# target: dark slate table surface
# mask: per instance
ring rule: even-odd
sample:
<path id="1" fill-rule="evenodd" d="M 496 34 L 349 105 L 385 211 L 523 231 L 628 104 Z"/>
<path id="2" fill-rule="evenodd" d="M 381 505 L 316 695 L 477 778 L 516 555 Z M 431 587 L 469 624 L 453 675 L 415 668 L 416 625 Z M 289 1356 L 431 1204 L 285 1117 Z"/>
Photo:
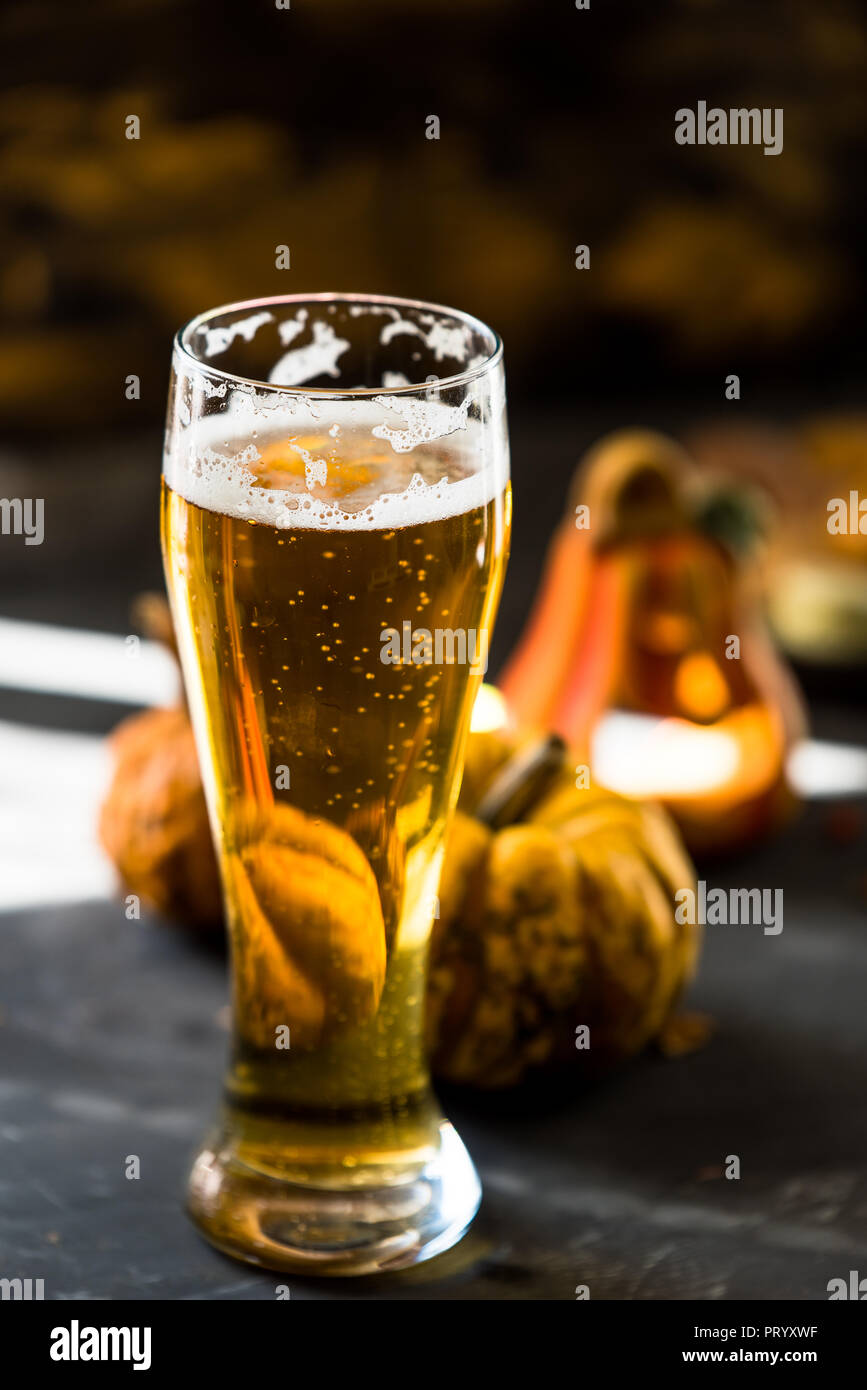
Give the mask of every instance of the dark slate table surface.
<path id="1" fill-rule="evenodd" d="M 457 1249 L 409 1272 L 345 1282 L 289 1280 L 293 1298 L 572 1299 L 576 1284 L 586 1283 L 595 1299 L 824 1299 L 828 1279 L 867 1268 L 867 1015 L 867 894 L 863 836 L 847 846 L 829 832 L 827 809 L 816 803 L 784 837 L 708 877 L 712 884 L 785 888 L 785 925 L 776 938 L 751 927 L 710 927 L 691 1003 L 715 1016 L 717 1033 L 705 1050 L 674 1062 L 648 1056 L 587 1091 L 483 1098 L 455 1091 L 443 1097 L 482 1172 L 484 1203 L 472 1231 Z M 272 1299 L 282 1277 L 237 1265 L 208 1248 L 185 1218 L 181 1203 L 187 1165 L 217 1100 L 226 1039 L 224 960 L 156 921 L 127 922 L 119 905 L 104 903 L 14 914 L 0 921 L 3 960 L 0 1026 L 0 1244 L 2 1273 L 44 1278 L 47 1299 Z M 728 1154 L 741 1157 L 741 1180 L 721 1176 Z M 140 1155 L 141 1180 L 125 1178 L 125 1158 Z"/>

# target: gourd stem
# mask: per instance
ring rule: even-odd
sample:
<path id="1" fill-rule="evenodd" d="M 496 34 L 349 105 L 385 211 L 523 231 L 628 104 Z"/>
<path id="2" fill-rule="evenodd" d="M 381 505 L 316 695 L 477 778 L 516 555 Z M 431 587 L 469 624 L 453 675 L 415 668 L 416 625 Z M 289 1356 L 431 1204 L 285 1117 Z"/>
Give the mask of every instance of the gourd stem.
<path id="1" fill-rule="evenodd" d="M 523 820 L 538 803 L 558 774 L 562 772 L 568 744 L 557 734 L 550 734 L 518 749 L 498 771 L 486 790 L 473 814 L 476 819 L 495 830 Z"/>

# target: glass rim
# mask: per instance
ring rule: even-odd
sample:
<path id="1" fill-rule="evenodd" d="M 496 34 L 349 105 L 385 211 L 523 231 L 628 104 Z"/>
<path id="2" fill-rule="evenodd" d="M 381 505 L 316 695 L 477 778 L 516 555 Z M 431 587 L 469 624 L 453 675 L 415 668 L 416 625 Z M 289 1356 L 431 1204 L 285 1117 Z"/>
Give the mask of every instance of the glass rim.
<path id="1" fill-rule="evenodd" d="M 290 397 L 342 400 L 380 396 L 397 396 L 466 385 L 492 371 L 502 362 L 503 344 L 499 334 L 474 315 L 436 303 L 391 295 L 328 291 L 269 296 L 233 302 L 202 312 L 187 322 L 174 336 L 174 346 L 183 359 L 198 371 L 224 381 L 270 393 L 278 392 Z M 282 305 L 343 303 L 410 309 L 452 318 L 482 335 L 492 346 L 483 361 L 456 374 L 394 387 L 353 387 L 349 388 L 290 386 L 242 376 L 211 365 L 195 355 L 188 343 L 193 334 L 220 316 L 243 311 L 253 312 Z"/>

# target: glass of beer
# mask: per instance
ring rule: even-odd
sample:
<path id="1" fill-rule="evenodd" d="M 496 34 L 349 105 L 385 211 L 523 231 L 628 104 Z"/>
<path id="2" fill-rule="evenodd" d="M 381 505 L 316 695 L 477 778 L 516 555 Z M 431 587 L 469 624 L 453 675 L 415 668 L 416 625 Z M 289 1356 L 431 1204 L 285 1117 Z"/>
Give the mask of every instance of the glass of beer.
<path id="1" fill-rule="evenodd" d="M 221 874 L 231 949 L 233 1032 L 222 1114 L 193 1165 L 188 1202 L 195 1223 L 220 1250 L 258 1265 L 310 1273 L 359 1274 L 416 1263 L 457 1242 L 478 1209 L 481 1185 L 467 1151 L 432 1095 L 424 1044 L 426 959 L 444 843 L 459 786 L 474 697 L 483 675 L 510 539 L 508 444 L 501 342 L 488 327 L 466 314 L 424 303 L 376 296 L 325 294 L 250 301 L 202 314 L 175 341 L 162 486 L 162 531 L 165 568 Z"/>

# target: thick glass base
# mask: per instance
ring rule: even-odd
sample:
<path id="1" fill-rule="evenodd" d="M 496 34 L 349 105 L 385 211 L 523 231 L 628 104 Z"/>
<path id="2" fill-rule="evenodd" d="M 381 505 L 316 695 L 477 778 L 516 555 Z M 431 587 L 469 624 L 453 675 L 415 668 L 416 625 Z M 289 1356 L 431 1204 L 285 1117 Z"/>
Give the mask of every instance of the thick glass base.
<path id="1" fill-rule="evenodd" d="M 471 1222 L 482 1199 L 480 1181 L 465 1146 L 450 1123 L 441 1119 L 423 1157 L 417 1153 L 407 1160 L 392 1154 L 387 1164 L 361 1165 L 337 1180 L 333 1166 L 305 1164 L 305 1181 L 290 1179 L 251 1162 L 248 1146 L 239 1144 L 234 1126 L 227 1126 L 199 1153 L 190 1176 L 188 1208 L 198 1228 L 220 1251 L 257 1266 L 309 1275 L 362 1275 L 405 1267 L 433 1257 L 456 1244 Z"/>

